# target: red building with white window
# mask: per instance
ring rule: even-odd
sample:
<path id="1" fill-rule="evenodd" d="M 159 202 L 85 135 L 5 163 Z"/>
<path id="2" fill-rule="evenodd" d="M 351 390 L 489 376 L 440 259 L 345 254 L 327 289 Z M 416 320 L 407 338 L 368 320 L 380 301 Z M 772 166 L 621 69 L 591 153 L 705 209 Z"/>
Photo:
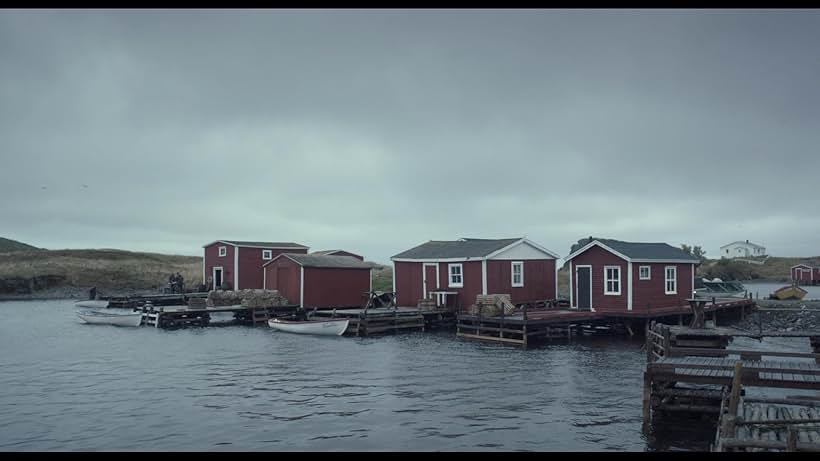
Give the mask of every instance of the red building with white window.
<path id="1" fill-rule="evenodd" d="M 328 308 L 361 307 L 367 303 L 367 294 L 372 288 L 371 274 L 372 266 L 356 258 L 348 256 L 283 253 L 263 265 L 264 277 L 264 289 L 277 290 L 292 303 L 307 308 Z"/>
<path id="2" fill-rule="evenodd" d="M 394 274 L 393 287 L 397 294 L 397 304 L 401 306 L 416 306 L 419 300 L 432 298 L 431 292 L 443 291 L 457 293 L 458 304 L 468 306 L 474 303 L 478 294 L 511 294 L 511 301 L 516 304 L 556 299 L 557 272 L 556 265 L 557 254 L 535 243 L 523 238 L 499 239 L 478 239 L 464 238 L 456 241 L 431 241 L 393 256 Z"/>
<path id="3" fill-rule="evenodd" d="M 309 247 L 291 242 L 253 242 L 220 240 L 204 245 L 203 277 L 209 289 L 230 289 L 234 290 L 245 289 L 263 289 L 263 264 L 271 260 L 282 253 L 307 253 Z"/>
<path id="4" fill-rule="evenodd" d="M 606 313 L 623 313 L 650 314 L 654 308 L 688 305 L 686 299 L 694 297 L 694 276 L 699 260 L 686 252 L 665 243 L 636 243 L 605 239 L 587 239 L 578 245 L 566 259 L 569 263 L 570 281 L 570 307 Z"/>
<path id="5" fill-rule="evenodd" d="M 798 264 L 790 268 L 791 276 L 792 281 L 800 285 L 816 285 L 820 280 L 820 267 L 813 267 L 807 264 Z"/>

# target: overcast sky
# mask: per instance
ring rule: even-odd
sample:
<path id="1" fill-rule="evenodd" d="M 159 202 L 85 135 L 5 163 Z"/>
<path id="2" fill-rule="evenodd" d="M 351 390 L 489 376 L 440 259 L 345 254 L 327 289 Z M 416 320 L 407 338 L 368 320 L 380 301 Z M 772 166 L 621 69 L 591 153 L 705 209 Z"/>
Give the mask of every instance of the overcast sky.
<path id="1" fill-rule="evenodd" d="M 47 248 L 109 248 L 200 255 L 204 244 L 218 239 L 294 241 L 316 250 L 343 248 L 384 263 L 392 255 L 431 239 L 527 237 L 566 257 L 573 242 L 590 235 L 625 240 L 702 245 L 713 258 L 722 244 L 746 239 L 766 245 L 773 256 L 820 255 L 820 11 L 607 11 L 603 10 L 373 11 L 3 11 L 0 17 L 0 235 Z"/>

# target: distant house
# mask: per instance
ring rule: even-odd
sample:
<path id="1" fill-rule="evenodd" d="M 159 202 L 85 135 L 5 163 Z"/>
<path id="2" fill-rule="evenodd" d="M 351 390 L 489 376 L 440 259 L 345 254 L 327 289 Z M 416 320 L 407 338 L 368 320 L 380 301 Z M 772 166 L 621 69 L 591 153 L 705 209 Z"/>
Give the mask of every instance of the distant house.
<path id="1" fill-rule="evenodd" d="M 606 239 L 586 239 L 565 259 L 569 262 L 570 282 L 570 307 L 596 312 L 650 314 L 653 308 L 687 305 L 686 299 L 693 296 L 695 266 L 701 263 L 698 259 L 680 249 L 664 243 L 637 243 Z"/>
<path id="2" fill-rule="evenodd" d="M 356 254 L 343 250 L 323 250 L 321 251 L 317 251 L 310 253 L 317 255 L 325 255 L 348 256 L 356 258 L 364 262 L 364 257 L 360 255 Z"/>
<path id="3" fill-rule="evenodd" d="M 234 290 L 245 289 L 263 289 L 263 273 L 262 264 L 285 252 L 292 253 L 307 253 L 309 247 L 291 242 L 256 242 L 219 240 L 203 246 L 204 250 L 203 269 L 203 280 L 212 279 L 207 289 L 217 289 L 221 287 Z"/>
<path id="4" fill-rule="evenodd" d="M 445 291 L 458 293 L 458 302 L 464 307 L 474 303 L 478 294 L 510 294 L 512 303 L 533 302 L 556 298 L 557 273 L 556 264 L 557 254 L 525 238 L 495 239 L 464 238 L 454 241 L 430 241 L 390 257 L 394 267 L 394 289 L 397 293 L 397 304 L 401 306 L 415 306 L 419 300 L 431 298 L 431 291 Z"/>
<path id="5" fill-rule="evenodd" d="M 748 240 L 744 241 L 736 241 L 720 247 L 720 254 L 721 258 L 730 258 L 747 257 L 766 256 L 766 247 L 753 243 Z"/>
<path id="6" fill-rule="evenodd" d="M 263 285 L 265 289 L 275 289 L 292 303 L 307 308 L 359 307 L 367 303 L 366 293 L 372 289 L 371 266 L 353 257 L 347 256 L 282 253 L 264 265 Z"/>
<path id="7" fill-rule="evenodd" d="M 815 285 L 820 282 L 820 267 L 814 267 L 807 264 L 801 263 L 790 268 L 791 276 L 791 280 L 801 285 Z"/>

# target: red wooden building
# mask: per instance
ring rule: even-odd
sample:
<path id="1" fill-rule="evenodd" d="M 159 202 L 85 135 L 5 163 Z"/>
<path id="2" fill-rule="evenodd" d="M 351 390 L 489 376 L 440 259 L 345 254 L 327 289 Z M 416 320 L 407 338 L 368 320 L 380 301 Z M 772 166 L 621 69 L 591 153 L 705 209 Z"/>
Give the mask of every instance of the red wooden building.
<path id="1" fill-rule="evenodd" d="M 210 289 L 217 289 L 221 286 L 225 289 L 263 289 L 263 274 L 262 265 L 284 252 L 295 253 L 307 253 L 309 247 L 298 244 L 287 242 L 255 242 L 220 240 L 204 245 L 203 278 Z"/>
<path id="2" fill-rule="evenodd" d="M 566 259 L 569 263 L 570 283 L 570 307 L 580 309 L 588 309 L 594 312 L 648 314 L 655 308 L 687 305 L 686 299 L 694 297 L 694 276 L 699 260 L 682 250 L 665 243 L 636 243 L 605 239 L 587 239 L 578 245 Z"/>
<path id="3" fill-rule="evenodd" d="M 366 295 L 371 289 L 371 265 L 349 256 L 293 254 L 284 253 L 264 264 L 264 288 L 278 291 L 293 304 L 298 304 L 303 307 L 310 308 L 361 307 L 368 301 Z"/>
<path id="4" fill-rule="evenodd" d="M 802 263 L 791 267 L 791 280 L 799 284 L 806 285 L 814 285 L 820 282 L 820 267 L 813 267 L 807 264 Z"/>
<path id="5" fill-rule="evenodd" d="M 474 303 L 478 294 L 510 294 L 512 303 L 533 302 L 556 298 L 557 273 L 556 264 L 557 254 L 524 238 L 498 239 L 480 239 L 465 238 L 455 241 L 430 241 L 391 257 L 394 267 L 394 289 L 397 293 L 397 304 L 401 306 L 415 306 L 419 300 L 430 298 L 433 291 L 457 292 L 460 306 L 468 306 Z"/>
<path id="6" fill-rule="evenodd" d="M 360 261 L 364 261 L 364 257 L 360 255 L 343 250 L 323 250 L 321 251 L 312 252 L 311 254 L 320 255 L 350 256 L 360 260 Z"/>

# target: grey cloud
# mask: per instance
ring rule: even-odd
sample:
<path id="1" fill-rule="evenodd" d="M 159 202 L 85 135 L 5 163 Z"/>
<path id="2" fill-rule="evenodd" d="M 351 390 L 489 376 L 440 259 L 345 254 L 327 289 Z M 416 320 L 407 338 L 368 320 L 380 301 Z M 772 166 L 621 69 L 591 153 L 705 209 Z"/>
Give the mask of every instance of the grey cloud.
<path id="1" fill-rule="evenodd" d="M 108 247 L 199 254 L 201 244 L 220 238 L 299 241 L 316 249 L 344 247 L 385 263 L 390 255 L 430 239 L 525 235 L 564 255 L 575 240 L 588 235 L 703 245 L 713 255 L 722 243 L 745 238 L 766 243 L 774 255 L 817 254 L 815 199 L 819 140 L 820 14 L 816 11 L 609 11 L 605 10 L 341 11 L 98 11 L 5 11 L 0 14 L 0 235 L 47 247 Z"/>

